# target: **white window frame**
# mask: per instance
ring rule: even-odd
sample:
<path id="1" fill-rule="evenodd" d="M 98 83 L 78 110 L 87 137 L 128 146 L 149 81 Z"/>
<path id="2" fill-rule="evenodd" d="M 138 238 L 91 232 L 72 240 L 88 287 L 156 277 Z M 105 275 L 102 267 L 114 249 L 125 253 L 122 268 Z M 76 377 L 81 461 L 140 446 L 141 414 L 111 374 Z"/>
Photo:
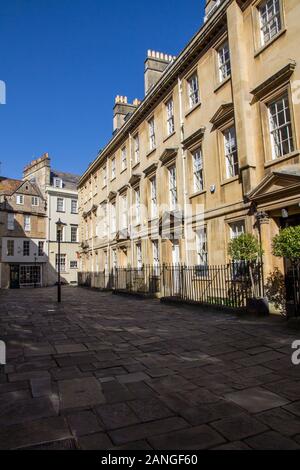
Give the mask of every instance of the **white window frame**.
<path id="1" fill-rule="evenodd" d="M 136 255 L 137 269 L 142 269 L 143 267 L 142 249 L 142 247 L 141 243 L 137 243 L 136 246 Z"/>
<path id="2" fill-rule="evenodd" d="M 208 266 L 208 248 L 207 231 L 206 227 L 202 227 L 196 230 L 196 244 L 197 260 L 198 266 Z"/>
<path id="3" fill-rule="evenodd" d="M 74 270 L 77 269 L 78 269 L 78 261 L 76 260 L 70 260 L 70 269 Z"/>
<path id="4" fill-rule="evenodd" d="M 15 244 L 14 240 L 7 240 L 7 255 L 8 257 L 12 257 L 14 256 L 15 248 Z"/>
<path id="5" fill-rule="evenodd" d="M 63 187 L 63 180 L 60 178 L 54 177 L 53 182 L 54 187 L 58 189 L 62 189 Z"/>
<path id="6" fill-rule="evenodd" d="M 140 143 L 139 134 L 136 134 L 134 137 L 134 162 L 135 164 L 139 163 L 140 159 Z"/>
<path id="7" fill-rule="evenodd" d="M 288 92 L 285 93 L 268 104 L 269 126 L 273 161 L 294 151 L 294 144 L 292 120 Z M 288 146 L 287 151 L 284 151 L 284 144 Z M 286 133 L 286 139 L 283 139 L 283 133 Z M 283 116 L 283 121 L 279 118 Z"/>
<path id="8" fill-rule="evenodd" d="M 70 232 L 70 239 L 71 243 L 78 243 L 78 226 L 75 225 L 71 225 Z M 75 240 L 72 239 L 74 234 L 74 230 L 76 230 L 76 235 Z"/>
<path id="9" fill-rule="evenodd" d="M 192 154 L 193 160 L 193 179 L 194 193 L 198 192 L 203 191 L 204 187 L 203 163 L 203 161 L 202 147 L 198 148 L 199 149 L 194 150 Z"/>
<path id="10" fill-rule="evenodd" d="M 153 264 L 155 272 L 155 274 L 158 274 L 158 270 L 160 265 L 160 260 L 159 245 L 159 241 L 157 240 L 152 240 L 152 248 Z"/>
<path id="11" fill-rule="evenodd" d="M 199 84 L 198 73 L 196 72 L 187 80 L 188 84 L 188 93 L 189 103 L 190 109 L 191 109 L 198 105 L 200 102 Z"/>
<path id="12" fill-rule="evenodd" d="M 37 207 L 39 206 L 39 197 L 37 196 L 32 196 L 32 206 Z"/>
<path id="13" fill-rule="evenodd" d="M 66 273 L 67 259 L 67 255 L 65 254 L 60 254 L 60 259 L 58 258 L 58 254 L 56 254 L 55 259 L 56 272 L 57 270 L 58 272 L 58 262 L 60 265 L 60 272 L 62 273 Z"/>
<path id="14" fill-rule="evenodd" d="M 245 224 L 245 220 L 240 220 L 233 222 L 229 223 L 230 235 L 230 239 L 232 240 L 238 238 L 240 235 L 245 234 L 246 230 Z"/>
<path id="15" fill-rule="evenodd" d="M 65 199 L 61 197 L 57 197 L 57 205 L 56 212 L 63 213 L 65 212 Z M 60 204 L 62 201 L 62 208 L 60 208 Z"/>
<path id="16" fill-rule="evenodd" d="M 141 221 L 141 204 L 140 191 L 140 187 L 139 187 L 134 190 L 135 192 L 135 219 L 136 225 L 140 225 Z"/>
<path id="17" fill-rule="evenodd" d="M 16 196 L 16 204 L 19 205 L 24 205 L 24 195 L 18 194 Z"/>
<path id="18" fill-rule="evenodd" d="M 222 82 L 231 76 L 231 66 L 230 53 L 229 44 L 228 40 L 225 40 L 219 47 L 217 52 L 218 54 L 218 63 L 219 77 L 219 81 Z"/>
<path id="19" fill-rule="evenodd" d="M 174 110 L 174 102 L 173 98 L 171 98 L 167 101 L 166 105 L 167 121 L 167 134 L 168 136 L 172 135 L 175 131 L 175 127 Z"/>
<path id="20" fill-rule="evenodd" d="M 150 179 L 151 197 L 151 218 L 153 219 L 157 217 L 158 213 L 158 209 L 157 192 L 157 180 L 156 176 L 154 176 Z"/>
<path id="21" fill-rule="evenodd" d="M 234 178 L 232 177 L 238 176 L 239 172 L 238 151 L 237 146 L 236 131 L 235 126 L 231 126 L 223 131 L 224 147 L 225 158 L 226 176 L 227 179 Z"/>
<path id="22" fill-rule="evenodd" d="M 124 171 L 127 169 L 127 149 L 125 145 L 121 150 L 121 170 Z"/>
<path id="23" fill-rule="evenodd" d="M 44 241 L 39 241 L 38 244 L 38 255 L 39 257 L 43 257 L 45 255 L 44 246 Z"/>
<path id="24" fill-rule="evenodd" d="M 150 151 L 154 150 L 156 147 L 156 143 L 155 126 L 155 122 L 154 117 L 148 121 L 149 131 L 149 143 Z"/>
<path id="25" fill-rule="evenodd" d="M 112 157 L 111 162 L 111 180 L 114 180 L 116 177 L 116 158 L 114 157 Z"/>
<path id="26" fill-rule="evenodd" d="M 30 232 L 31 230 L 31 217 L 28 215 L 24 215 L 24 231 L 26 232 Z"/>
<path id="27" fill-rule="evenodd" d="M 126 230 L 128 227 L 128 208 L 127 199 L 127 195 L 122 195 L 121 198 L 121 228 L 122 230 Z"/>
<path id="28" fill-rule="evenodd" d="M 260 33 L 261 42 L 262 46 L 268 44 L 282 29 L 283 24 L 281 8 L 281 0 L 263 0 L 258 6 Z"/>
<path id="29" fill-rule="evenodd" d="M 59 231 L 58 227 L 56 227 L 56 241 L 60 240 L 59 239 L 59 233 L 61 233 L 61 240 L 59 241 L 64 242 L 65 240 L 65 226 L 62 226 Z"/>
<path id="30" fill-rule="evenodd" d="M 78 200 L 76 199 L 71 199 L 71 214 L 76 214 L 74 215 L 78 214 Z M 76 206 L 75 209 L 74 211 L 74 206 L 73 208 L 74 204 Z"/>
<path id="31" fill-rule="evenodd" d="M 14 230 L 15 226 L 15 214 L 13 213 L 7 213 L 7 230 L 12 231 Z"/>
<path id="32" fill-rule="evenodd" d="M 111 235 L 114 235 L 116 233 L 117 229 L 117 222 L 116 207 L 116 203 L 112 203 L 110 206 L 111 214 Z"/>
<path id="33" fill-rule="evenodd" d="M 178 201 L 177 192 L 177 182 L 176 165 L 172 165 L 172 166 L 168 168 L 169 176 L 169 198 L 170 206 L 171 210 L 176 210 Z"/>

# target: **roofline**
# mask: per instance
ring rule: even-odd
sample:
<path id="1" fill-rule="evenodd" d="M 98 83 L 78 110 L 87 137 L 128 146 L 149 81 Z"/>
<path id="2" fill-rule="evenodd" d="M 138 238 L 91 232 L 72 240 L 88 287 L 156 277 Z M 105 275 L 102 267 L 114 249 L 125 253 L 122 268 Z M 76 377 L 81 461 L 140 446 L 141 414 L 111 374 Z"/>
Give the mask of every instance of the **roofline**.
<path id="1" fill-rule="evenodd" d="M 120 130 L 108 143 L 101 152 L 87 169 L 81 177 L 78 183 L 78 189 L 82 186 L 90 174 L 107 155 L 116 144 L 121 141 L 131 128 L 140 118 L 159 96 L 159 92 L 163 91 L 163 88 L 169 86 L 169 82 L 180 76 L 185 67 L 188 63 L 193 61 L 193 57 L 191 57 L 191 53 L 195 55 L 199 55 L 199 50 L 205 41 L 210 39 L 210 35 L 214 29 L 222 19 L 228 7 L 234 0 L 225 0 L 212 15 L 201 27 L 200 29 L 192 38 L 170 67 L 164 72 L 162 76 L 150 92 L 146 96 L 138 107 L 133 113 L 128 120 Z M 239 4 L 248 4 L 250 0 L 239 0 Z"/>

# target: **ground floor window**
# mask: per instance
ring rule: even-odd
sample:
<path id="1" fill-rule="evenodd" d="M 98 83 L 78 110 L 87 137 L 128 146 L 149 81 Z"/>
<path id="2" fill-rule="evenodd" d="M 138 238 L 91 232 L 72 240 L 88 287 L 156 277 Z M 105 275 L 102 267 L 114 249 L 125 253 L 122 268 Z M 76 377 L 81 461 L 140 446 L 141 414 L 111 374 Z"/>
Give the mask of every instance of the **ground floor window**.
<path id="1" fill-rule="evenodd" d="M 77 269 L 78 267 L 78 262 L 76 261 L 70 261 L 70 269 Z"/>
<path id="2" fill-rule="evenodd" d="M 234 239 L 245 233 L 245 221 L 243 220 L 239 221 L 238 221 L 229 224 L 230 232 L 230 238 L 233 239 Z"/>
<path id="3" fill-rule="evenodd" d="M 29 265 L 21 265 L 20 268 L 20 287 L 40 286 L 41 284 L 41 266 Z"/>
<path id="4" fill-rule="evenodd" d="M 58 272 L 59 268 L 59 263 L 60 265 L 60 272 L 66 272 L 66 254 L 61 254 L 60 256 L 60 260 L 59 261 L 59 256 L 57 253 L 56 256 L 56 269 Z"/>

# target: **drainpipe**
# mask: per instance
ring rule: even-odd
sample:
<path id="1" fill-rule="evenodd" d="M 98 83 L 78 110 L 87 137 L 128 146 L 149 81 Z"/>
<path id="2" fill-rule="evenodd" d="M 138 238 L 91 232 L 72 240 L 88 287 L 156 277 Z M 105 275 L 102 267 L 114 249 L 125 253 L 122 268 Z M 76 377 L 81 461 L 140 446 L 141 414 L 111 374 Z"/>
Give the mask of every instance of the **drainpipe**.
<path id="1" fill-rule="evenodd" d="M 130 251 L 131 251 L 130 255 L 130 259 L 131 267 L 133 267 L 133 246 L 134 246 L 132 238 L 132 219 L 133 197 L 133 193 L 132 188 L 129 188 L 129 195 L 130 193 L 129 202 L 130 200 L 129 208 L 130 206 L 129 214 L 129 218 L 130 238 Z M 130 132 L 129 134 L 129 156 L 130 154 L 129 163 L 129 180 L 132 176 L 132 136 Z"/>
<path id="2" fill-rule="evenodd" d="M 179 104 L 180 126 L 180 147 L 182 163 L 183 184 L 184 206 L 183 216 L 184 218 L 184 227 L 185 249 L 186 254 L 185 259 L 187 265 L 189 265 L 188 244 L 188 236 L 187 238 L 188 233 L 186 221 L 187 209 L 189 202 L 188 195 L 186 178 L 187 172 L 187 164 L 186 153 L 182 143 L 184 139 L 184 124 L 183 107 L 182 96 L 183 92 L 182 87 L 182 80 L 178 77 L 178 84 Z"/>

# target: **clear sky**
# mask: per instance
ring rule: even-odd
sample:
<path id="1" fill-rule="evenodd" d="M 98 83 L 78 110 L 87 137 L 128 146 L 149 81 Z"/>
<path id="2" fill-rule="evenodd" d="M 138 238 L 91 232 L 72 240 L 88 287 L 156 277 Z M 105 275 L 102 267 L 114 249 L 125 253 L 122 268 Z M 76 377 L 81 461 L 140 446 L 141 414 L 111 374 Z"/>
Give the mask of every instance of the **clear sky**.
<path id="1" fill-rule="evenodd" d="M 0 42 L 1 46 L 0 77 L 6 84 L 6 105 L 0 105 L 0 174 L 14 178 L 21 178 L 24 164 L 48 151 L 55 169 L 81 174 L 112 136 L 112 110 L 116 94 L 127 95 L 130 101 L 144 96 L 144 62 L 148 48 L 176 56 L 202 25 L 204 13 L 204 0 L 109 0 L 0 0 Z"/>

